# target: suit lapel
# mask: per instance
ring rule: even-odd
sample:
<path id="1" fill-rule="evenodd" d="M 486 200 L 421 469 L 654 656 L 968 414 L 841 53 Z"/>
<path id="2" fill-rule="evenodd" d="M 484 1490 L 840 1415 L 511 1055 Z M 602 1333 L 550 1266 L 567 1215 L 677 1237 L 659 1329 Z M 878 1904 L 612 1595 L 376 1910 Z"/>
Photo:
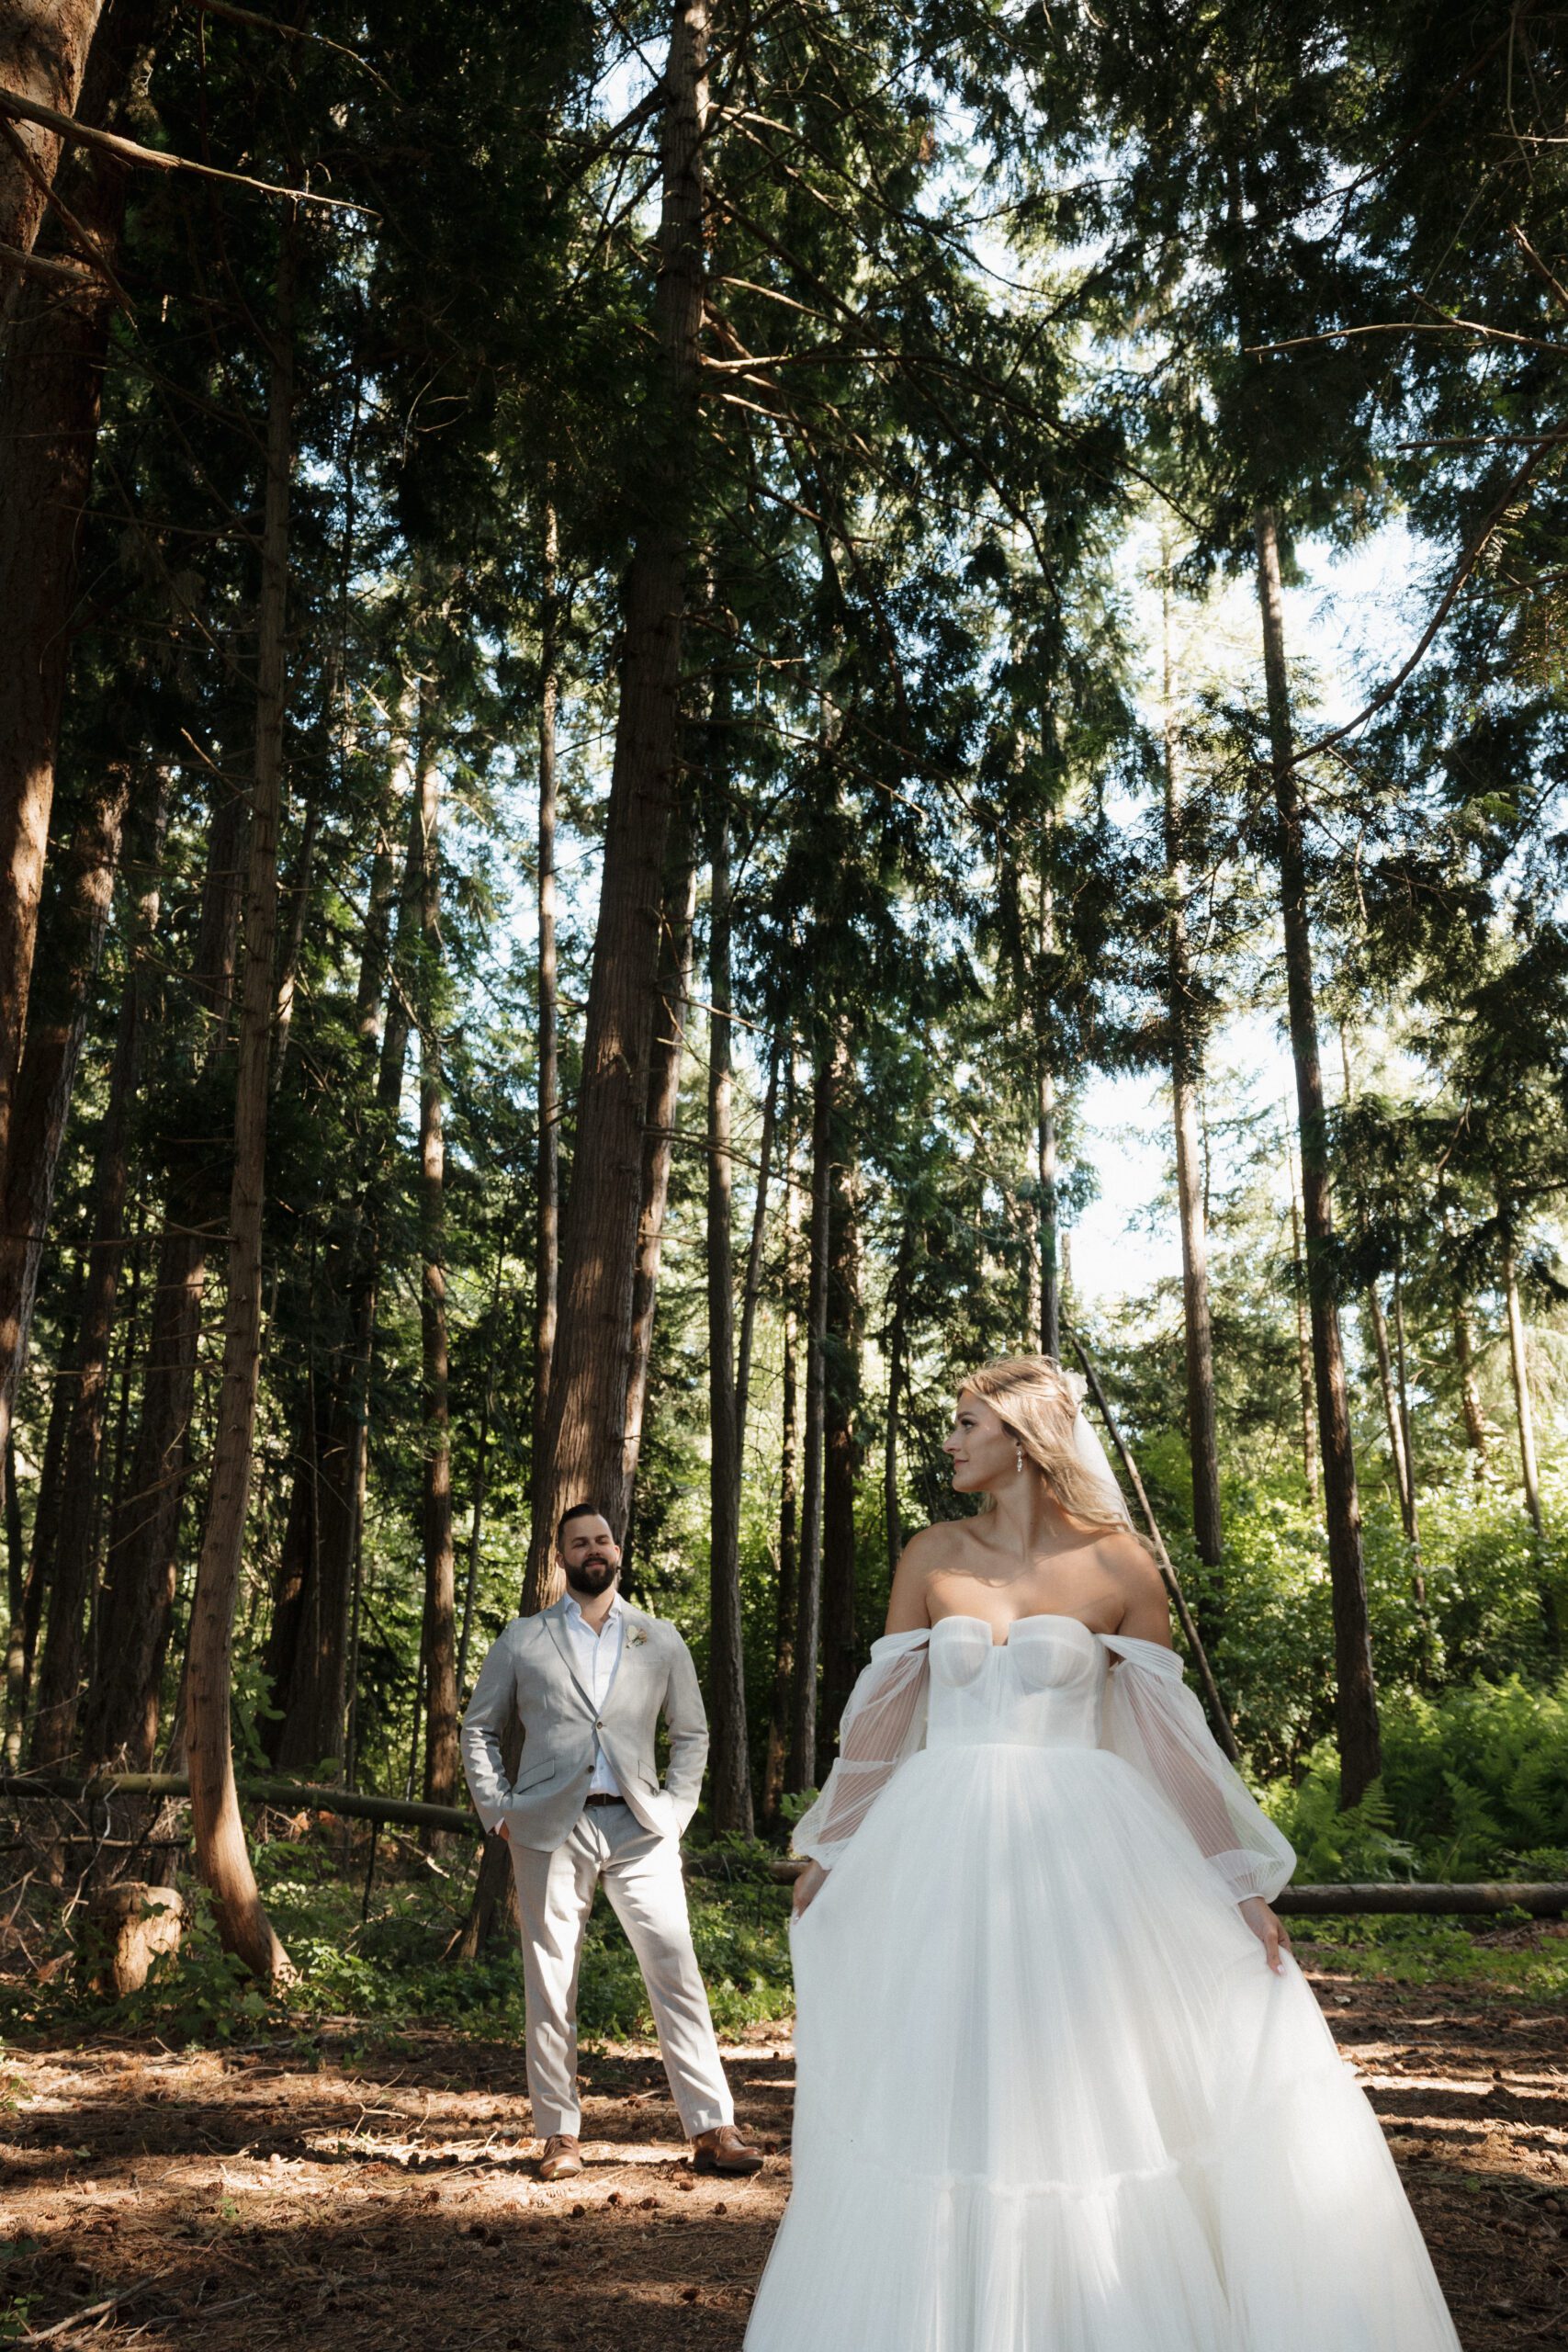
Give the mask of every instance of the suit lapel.
<path id="1" fill-rule="evenodd" d="M 570 1642 L 566 1627 L 563 1603 L 558 1602 L 542 1613 L 571 1681 L 592 1717 L 597 1718 L 597 1713 L 591 1694 L 580 1679 L 574 1664 Z"/>

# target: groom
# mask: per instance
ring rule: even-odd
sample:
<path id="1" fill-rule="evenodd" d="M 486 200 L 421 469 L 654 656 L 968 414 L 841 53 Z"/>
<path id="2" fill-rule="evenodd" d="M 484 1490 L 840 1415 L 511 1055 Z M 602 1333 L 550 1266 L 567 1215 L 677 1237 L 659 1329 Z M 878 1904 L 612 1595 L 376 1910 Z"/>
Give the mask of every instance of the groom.
<path id="1" fill-rule="evenodd" d="M 513 1618 L 487 1655 L 462 1724 L 462 1748 L 470 1792 L 482 1822 L 508 1843 L 516 1884 L 525 1964 L 527 2076 L 536 2130 L 546 2141 L 539 2177 L 551 2181 L 582 2170 L 577 2086 L 576 1991 L 583 1939 L 596 1888 L 602 1880 L 644 1975 L 672 2094 L 699 2171 L 753 2174 L 762 2160 L 739 2136 L 690 1937 L 679 1840 L 697 1804 L 709 1742 L 695 1668 L 676 1629 L 627 1604 L 617 1591 L 621 1555 L 606 1521 L 592 1505 L 578 1504 L 561 1516 L 556 1545 L 568 1589 L 560 1600 L 534 1616 Z M 514 1713 L 525 1736 L 515 1780 L 505 1778 L 501 1738 Z M 660 1787 L 654 1747 L 660 1713 L 670 1730 L 669 1773 Z"/>

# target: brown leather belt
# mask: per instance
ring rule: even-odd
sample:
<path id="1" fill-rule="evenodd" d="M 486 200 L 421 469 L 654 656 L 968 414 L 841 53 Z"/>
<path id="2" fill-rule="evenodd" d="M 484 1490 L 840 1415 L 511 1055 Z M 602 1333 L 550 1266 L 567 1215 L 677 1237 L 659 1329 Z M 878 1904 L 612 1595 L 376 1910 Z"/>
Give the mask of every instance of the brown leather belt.
<path id="1" fill-rule="evenodd" d="M 585 1804 L 589 1806 L 608 1806 L 625 1804 L 624 1798 L 618 1795 L 606 1792 L 592 1792 L 586 1797 Z"/>

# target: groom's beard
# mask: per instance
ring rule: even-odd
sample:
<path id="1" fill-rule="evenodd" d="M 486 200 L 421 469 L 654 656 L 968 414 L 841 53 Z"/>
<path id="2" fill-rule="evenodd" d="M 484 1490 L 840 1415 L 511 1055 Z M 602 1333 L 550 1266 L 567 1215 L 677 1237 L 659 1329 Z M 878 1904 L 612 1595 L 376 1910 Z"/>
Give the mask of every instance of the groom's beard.
<path id="1" fill-rule="evenodd" d="M 563 1569 L 568 1587 L 581 1597 L 590 1598 L 602 1594 L 615 1580 L 619 1568 L 600 1555 L 590 1555 Z"/>

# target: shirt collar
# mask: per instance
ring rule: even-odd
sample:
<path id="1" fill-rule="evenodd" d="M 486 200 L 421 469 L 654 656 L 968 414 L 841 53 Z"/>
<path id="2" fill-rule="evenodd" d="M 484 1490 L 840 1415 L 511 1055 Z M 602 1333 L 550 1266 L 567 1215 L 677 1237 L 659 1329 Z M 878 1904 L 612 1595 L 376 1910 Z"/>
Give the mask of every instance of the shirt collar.
<path id="1" fill-rule="evenodd" d="M 569 1590 L 564 1597 L 566 1612 L 569 1620 L 587 1626 L 587 1623 L 576 1596 Z M 605 1624 L 625 1615 L 626 1604 L 618 1591 L 613 1599 L 606 1615 Z"/>

